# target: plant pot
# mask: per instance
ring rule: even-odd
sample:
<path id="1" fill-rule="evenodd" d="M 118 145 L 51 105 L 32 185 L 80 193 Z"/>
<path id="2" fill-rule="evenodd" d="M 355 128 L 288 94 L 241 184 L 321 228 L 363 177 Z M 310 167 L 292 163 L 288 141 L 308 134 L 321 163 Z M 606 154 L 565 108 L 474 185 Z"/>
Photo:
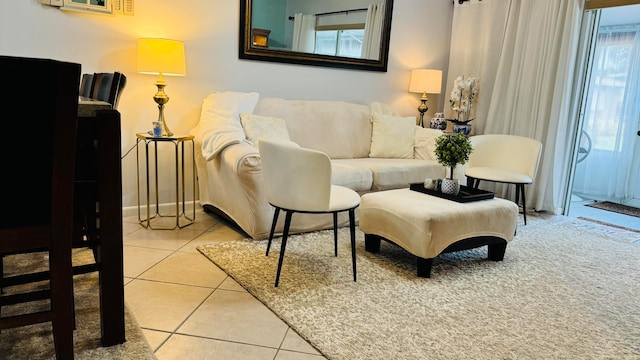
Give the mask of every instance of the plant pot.
<path id="1" fill-rule="evenodd" d="M 447 194 L 454 195 L 458 195 L 460 189 L 460 185 L 458 179 L 452 179 L 444 178 L 446 179 L 442 179 L 441 188 L 441 192 Z"/>
<path id="2" fill-rule="evenodd" d="M 464 123 L 460 124 L 458 124 L 454 123 L 453 127 L 453 131 L 457 133 L 458 132 L 460 132 L 466 135 L 469 135 L 471 131 L 471 124 Z"/>

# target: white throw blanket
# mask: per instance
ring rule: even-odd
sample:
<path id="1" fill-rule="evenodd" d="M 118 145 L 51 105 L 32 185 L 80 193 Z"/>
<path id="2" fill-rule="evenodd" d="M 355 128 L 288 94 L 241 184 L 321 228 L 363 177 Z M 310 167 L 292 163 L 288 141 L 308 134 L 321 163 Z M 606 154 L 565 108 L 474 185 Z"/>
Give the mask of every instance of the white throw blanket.
<path id="1" fill-rule="evenodd" d="M 241 113 L 252 114 L 259 99 L 259 94 L 254 92 L 246 93 L 227 91 L 225 92 L 218 92 L 210 94 L 203 102 L 199 126 L 202 136 L 202 152 L 205 159 L 210 160 L 226 147 L 232 144 L 236 144 L 245 141 L 245 134 L 241 125 L 239 115 Z"/>

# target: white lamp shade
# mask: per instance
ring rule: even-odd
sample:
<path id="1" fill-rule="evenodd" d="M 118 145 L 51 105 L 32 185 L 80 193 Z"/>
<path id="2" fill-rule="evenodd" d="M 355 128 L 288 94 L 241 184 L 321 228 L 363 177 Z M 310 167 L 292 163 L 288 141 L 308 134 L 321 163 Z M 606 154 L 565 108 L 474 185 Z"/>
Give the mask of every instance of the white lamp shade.
<path id="1" fill-rule="evenodd" d="M 138 40 L 137 69 L 139 73 L 148 74 L 157 74 L 177 76 L 182 76 L 186 75 L 186 67 L 185 60 L 184 43 L 180 41 L 164 39 L 143 38 Z"/>
<path id="2" fill-rule="evenodd" d="M 433 69 L 415 69 L 417 70 L 412 70 L 409 88 L 409 92 L 419 93 L 441 94 L 442 75 L 442 71 Z"/>

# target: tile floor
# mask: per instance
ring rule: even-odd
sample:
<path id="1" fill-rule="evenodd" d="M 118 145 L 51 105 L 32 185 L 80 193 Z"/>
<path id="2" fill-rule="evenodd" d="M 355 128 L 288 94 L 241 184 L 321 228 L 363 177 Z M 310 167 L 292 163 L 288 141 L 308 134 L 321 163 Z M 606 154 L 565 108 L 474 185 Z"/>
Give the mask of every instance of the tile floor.
<path id="1" fill-rule="evenodd" d="M 321 355 L 267 308 L 195 249 L 200 244 L 240 239 L 245 236 L 215 216 L 198 210 L 194 224 L 178 230 L 148 230 L 138 225 L 136 216 L 124 217 L 124 254 L 125 296 L 127 305 L 135 317 L 159 360 L 184 359 L 222 359 L 317 360 L 325 358 Z M 640 231 L 640 219 L 627 216 L 622 218 L 617 214 L 590 208 L 581 211 L 578 203 L 573 209 L 572 217 L 585 216 L 585 211 L 589 211 L 589 217 L 605 221 L 611 221 L 629 227 L 637 226 Z M 554 215 L 529 212 L 528 223 L 555 219 Z"/>
<path id="2" fill-rule="evenodd" d="M 201 244 L 245 238 L 243 234 L 226 225 L 224 221 L 212 215 L 197 210 L 195 223 L 182 229 L 170 230 L 148 230 L 139 225 L 136 216 L 124 217 L 124 249 L 125 301 L 141 327 L 158 360 L 181 359 L 222 359 L 316 360 L 325 359 L 286 324 L 227 275 L 197 251 L 196 247 Z"/>
<path id="3" fill-rule="evenodd" d="M 609 211 L 605 211 L 584 205 L 595 202 L 593 200 L 578 198 L 580 197 L 574 197 L 570 205 L 569 212 L 569 217 L 583 217 L 597 220 L 609 223 L 615 225 L 640 231 L 640 218 L 621 214 Z"/>

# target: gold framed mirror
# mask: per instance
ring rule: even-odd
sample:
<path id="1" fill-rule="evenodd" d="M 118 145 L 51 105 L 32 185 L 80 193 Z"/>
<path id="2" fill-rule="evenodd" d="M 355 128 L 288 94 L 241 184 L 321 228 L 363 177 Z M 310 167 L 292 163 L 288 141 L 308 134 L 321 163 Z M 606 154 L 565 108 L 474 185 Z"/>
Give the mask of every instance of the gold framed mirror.
<path id="1" fill-rule="evenodd" d="M 317 66 L 386 72 L 388 59 L 393 0 L 344 0 L 339 2 L 322 0 L 240 0 L 239 58 L 243 59 Z"/>

